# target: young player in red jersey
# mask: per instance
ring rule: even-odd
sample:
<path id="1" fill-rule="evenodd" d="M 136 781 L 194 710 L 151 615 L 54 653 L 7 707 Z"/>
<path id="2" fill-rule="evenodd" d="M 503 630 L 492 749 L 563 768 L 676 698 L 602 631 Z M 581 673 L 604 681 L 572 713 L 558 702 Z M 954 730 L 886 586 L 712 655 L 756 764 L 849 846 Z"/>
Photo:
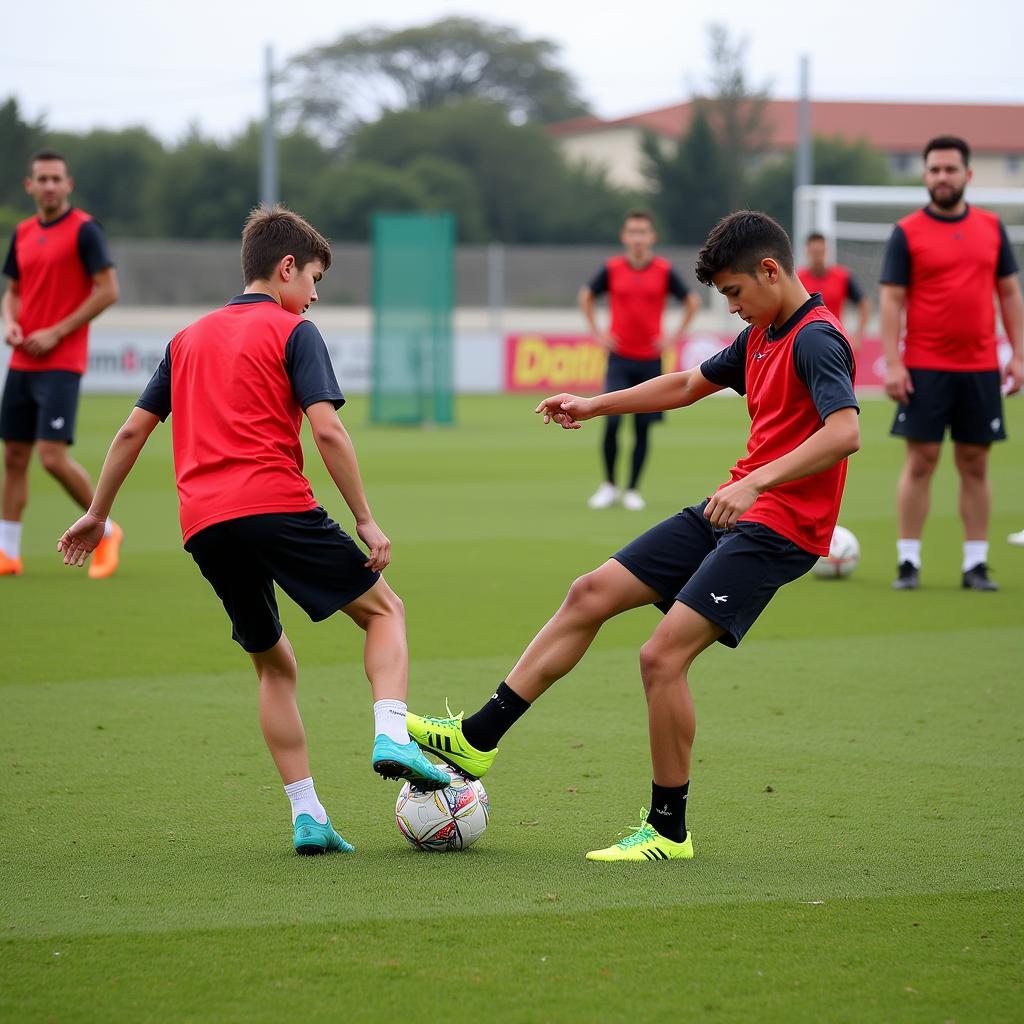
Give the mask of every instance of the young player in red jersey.
<path id="1" fill-rule="evenodd" d="M 844 309 L 848 302 L 856 305 L 858 315 L 857 328 L 847 335 L 855 354 L 862 344 L 871 312 L 871 303 L 848 268 L 842 265 L 828 263 L 828 247 L 826 237 L 819 232 L 813 232 L 807 236 L 805 247 L 805 264 L 797 269 L 797 275 L 809 294 L 820 293 L 825 306 L 842 322 Z"/>
<path id="2" fill-rule="evenodd" d="M 691 370 L 666 375 L 634 387 L 588 399 L 562 393 L 542 401 L 536 412 L 570 430 L 596 416 L 683 408 L 728 386 L 745 395 L 752 424 L 746 452 L 714 495 L 660 523 L 573 583 L 562 606 L 536 637 L 488 702 L 470 719 L 409 716 L 409 732 L 421 745 L 471 775 L 481 776 L 494 760 L 500 738 L 537 698 L 578 663 L 605 621 L 627 610 L 653 604 L 666 614 L 640 652 L 640 670 L 648 706 L 653 779 L 649 817 L 628 838 L 586 856 L 597 861 L 690 859 L 694 852 L 685 816 L 696 719 L 686 676 L 695 658 L 716 641 L 735 648 L 780 587 L 804 575 L 829 547 L 843 492 L 847 457 L 859 448 L 858 408 L 853 389 L 854 360 L 838 320 L 795 278 L 790 241 L 781 227 L 764 214 L 743 210 L 718 222 L 698 255 L 697 278 L 726 295 L 731 310 L 749 324 L 730 347 Z"/>
<path id="3" fill-rule="evenodd" d="M 5 343 L 13 349 L 0 407 L 0 434 L 4 441 L 4 468 L 0 538 L 0 576 L 22 574 L 21 543 L 22 516 L 28 499 L 28 469 L 34 446 L 42 464 L 81 508 L 88 508 L 94 495 L 87 472 L 68 454 L 74 435 L 81 377 L 87 368 L 88 323 L 118 298 L 117 278 L 102 229 L 93 218 L 69 204 L 74 184 L 62 155 L 45 149 L 33 155 L 24 187 L 36 204 L 37 214 L 17 225 L 2 270 L 10 280 L 2 301 Z M 111 576 L 118 566 L 121 529 L 110 520 L 89 570 L 91 579 Z"/>
<path id="4" fill-rule="evenodd" d="M 627 213 L 620 235 L 625 254 L 612 258 L 579 293 L 578 302 L 591 334 L 609 352 L 605 387 L 607 392 L 624 389 L 658 376 L 662 371 L 662 353 L 681 339 L 701 304 L 697 295 L 690 292 L 668 260 L 652 255 L 657 238 L 651 215 L 642 209 Z M 649 428 L 663 417 L 660 412 L 637 414 L 634 418 L 635 439 L 627 488 L 622 492 L 615 484 L 620 416 L 607 417 L 602 447 L 605 479 L 587 503 L 593 509 L 606 509 L 619 500 L 628 510 L 641 511 L 646 504 L 637 487 L 649 452 Z M 679 327 L 671 336 L 663 337 L 662 318 L 665 301 L 670 294 L 685 304 Z M 610 323 L 608 330 L 599 328 L 595 314 L 595 299 L 604 294 L 609 295 Z"/>
<path id="5" fill-rule="evenodd" d="M 949 426 L 960 483 L 959 507 L 964 529 L 961 587 L 981 592 L 999 589 L 988 573 L 988 529 L 991 501 L 988 466 L 991 444 L 1006 438 L 1001 391 L 1016 392 L 1024 383 L 1024 311 L 1016 264 L 1004 227 L 994 214 L 967 204 L 963 195 L 971 176 L 968 144 L 958 137 L 944 136 L 929 141 L 924 149 L 924 180 L 931 200 L 927 207 L 900 220 L 889 239 L 881 276 L 880 310 L 882 339 L 886 362 L 886 392 L 899 404 L 891 433 L 906 441 L 906 457 L 898 485 L 898 575 L 893 588 L 911 591 L 919 586 L 922 532 L 929 505 L 931 480 L 938 463 L 945 431 Z M 993 297 L 998 297 L 1004 328 L 1013 349 L 1009 362 L 1000 372 Z M 906 330 L 902 354 L 899 347 L 901 314 L 906 311 Z"/>
<path id="6" fill-rule="evenodd" d="M 303 218 L 281 207 L 256 209 L 248 218 L 241 242 L 245 293 L 178 333 L 167 347 L 165 357 L 109 449 L 89 512 L 68 529 L 58 544 L 67 565 L 82 565 L 99 540 L 112 503 L 154 428 L 172 412 L 173 449 L 184 545 L 220 598 L 232 622 L 234 639 L 250 654 L 260 683 L 259 706 L 263 734 L 291 801 L 295 850 L 304 854 L 353 850 L 335 830 L 315 791 L 296 697 L 297 667 L 294 652 L 281 627 L 274 591 L 275 582 L 317 622 L 341 610 L 365 631 L 364 666 L 374 697 L 373 769 L 385 778 L 408 778 L 424 789 L 443 788 L 451 778 L 424 757 L 405 729 L 408 659 L 403 604 L 380 575 L 390 560 L 390 542 L 371 516 L 352 443 L 335 411 L 344 403 L 322 336 L 302 315 L 317 298 L 316 285 L 332 261 L 328 244 Z M 303 413 L 308 418 L 317 449 L 356 522 L 356 533 L 369 549 L 368 558 L 318 504 L 302 471 L 300 432 Z"/>

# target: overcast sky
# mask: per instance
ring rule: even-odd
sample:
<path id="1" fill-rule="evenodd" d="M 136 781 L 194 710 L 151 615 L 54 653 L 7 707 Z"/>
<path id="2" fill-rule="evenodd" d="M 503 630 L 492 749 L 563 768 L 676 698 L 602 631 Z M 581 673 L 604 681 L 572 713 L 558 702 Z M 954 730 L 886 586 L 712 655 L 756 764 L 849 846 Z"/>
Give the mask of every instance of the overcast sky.
<path id="1" fill-rule="evenodd" d="M 613 117 L 678 102 L 700 84 L 707 69 L 705 25 L 722 19 L 734 35 L 747 37 L 751 83 L 769 82 L 776 97 L 796 96 L 798 56 L 805 51 L 812 59 L 812 93 L 821 98 L 1024 103 L 1024 6 L 1017 0 L 978 0 L 957 6 L 896 0 L 785 2 L 781 0 L 734 0 L 724 3 L 655 0 L 642 4 L 571 0 L 518 0 L 514 6 L 480 2 L 446 3 L 435 0 L 388 0 L 378 15 L 363 16 L 373 5 L 288 4 L 275 0 L 178 0 L 159 5 L 126 0 L 106 0 L 98 4 L 53 0 L 37 10 L 29 3 L 9 4 L 0 38 L 0 99 L 16 94 L 24 112 L 59 130 L 142 124 L 169 141 L 178 138 L 192 122 L 211 135 L 226 136 L 238 130 L 261 111 L 260 78 L 265 44 L 273 43 L 278 61 L 372 24 L 401 28 L 458 13 L 516 26 L 526 36 L 548 38 L 562 46 L 562 63 L 576 78 L 597 115 Z"/>

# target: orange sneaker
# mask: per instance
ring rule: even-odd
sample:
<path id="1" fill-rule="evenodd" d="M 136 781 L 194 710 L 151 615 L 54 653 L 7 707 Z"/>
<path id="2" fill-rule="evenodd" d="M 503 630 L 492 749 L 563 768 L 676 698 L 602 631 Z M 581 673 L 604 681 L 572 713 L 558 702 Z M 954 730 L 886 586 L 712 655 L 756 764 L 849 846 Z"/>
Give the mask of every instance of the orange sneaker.
<path id="1" fill-rule="evenodd" d="M 14 558 L 9 557 L 0 549 L 0 576 L 10 575 L 19 576 L 23 574 L 23 564 L 20 557 Z"/>
<path id="2" fill-rule="evenodd" d="M 112 532 L 99 543 L 92 555 L 88 571 L 89 579 L 101 579 L 109 577 L 117 570 L 119 563 L 119 549 L 123 536 L 123 531 L 117 524 L 112 522 Z"/>

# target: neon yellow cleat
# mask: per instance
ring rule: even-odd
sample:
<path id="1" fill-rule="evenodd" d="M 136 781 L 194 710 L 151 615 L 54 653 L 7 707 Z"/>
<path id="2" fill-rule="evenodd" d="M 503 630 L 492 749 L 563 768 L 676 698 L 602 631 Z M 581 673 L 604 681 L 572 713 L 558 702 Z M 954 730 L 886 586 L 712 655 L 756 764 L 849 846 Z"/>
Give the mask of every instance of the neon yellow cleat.
<path id="1" fill-rule="evenodd" d="M 665 838 L 644 819 L 639 827 L 613 845 L 608 848 L 587 852 L 586 860 L 603 862 L 622 861 L 657 861 L 673 859 L 692 859 L 694 855 L 691 832 L 687 832 L 685 839 L 680 843 Z M 642 816 L 646 820 L 646 809 Z"/>
<path id="2" fill-rule="evenodd" d="M 463 713 L 453 716 L 446 700 L 447 717 L 420 716 L 407 712 L 407 727 L 410 737 L 422 748 L 440 758 L 469 779 L 479 779 L 488 771 L 497 753 L 497 748 L 487 751 L 481 751 L 469 744 L 462 732 Z"/>

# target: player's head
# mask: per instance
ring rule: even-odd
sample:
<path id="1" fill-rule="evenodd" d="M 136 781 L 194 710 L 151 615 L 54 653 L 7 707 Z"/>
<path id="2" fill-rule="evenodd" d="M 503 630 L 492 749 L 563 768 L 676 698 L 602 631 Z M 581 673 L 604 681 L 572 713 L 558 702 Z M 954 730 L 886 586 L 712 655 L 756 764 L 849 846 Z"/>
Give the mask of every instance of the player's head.
<path id="1" fill-rule="evenodd" d="M 805 243 L 805 259 L 807 267 L 814 273 L 820 275 L 826 270 L 828 254 L 827 241 L 824 235 L 819 232 L 813 232 L 807 235 Z"/>
<path id="2" fill-rule="evenodd" d="M 962 200 L 965 189 L 973 174 L 969 166 L 970 150 L 966 141 L 956 136 L 940 136 L 930 140 L 923 149 L 924 169 L 924 182 L 932 202 L 938 209 L 949 210 L 955 209 Z"/>
<path id="3" fill-rule="evenodd" d="M 26 191 L 33 199 L 40 214 L 45 218 L 61 213 L 68 204 L 68 198 L 73 188 L 73 181 L 69 173 L 67 163 L 62 154 L 52 149 L 44 149 L 36 152 L 30 159 L 25 184 Z"/>
<path id="4" fill-rule="evenodd" d="M 243 275 L 246 286 L 259 282 L 270 284 L 281 298 L 282 306 L 291 312 L 302 313 L 317 299 L 316 285 L 331 264 L 330 246 L 325 238 L 302 217 L 281 205 L 268 206 L 262 205 L 253 209 L 245 223 L 242 236 L 241 256 Z"/>
<path id="5" fill-rule="evenodd" d="M 767 327 L 776 319 L 784 303 L 784 289 L 795 282 L 793 256 L 789 237 L 781 226 L 767 214 L 742 209 L 720 220 L 711 231 L 699 252 L 695 269 L 697 278 L 704 284 L 713 286 L 729 299 L 729 310 L 757 327 Z"/>
<path id="6" fill-rule="evenodd" d="M 641 208 L 629 210 L 625 217 L 620 234 L 620 239 L 629 256 L 636 261 L 641 261 L 647 259 L 657 239 L 653 218 L 650 212 Z"/>

